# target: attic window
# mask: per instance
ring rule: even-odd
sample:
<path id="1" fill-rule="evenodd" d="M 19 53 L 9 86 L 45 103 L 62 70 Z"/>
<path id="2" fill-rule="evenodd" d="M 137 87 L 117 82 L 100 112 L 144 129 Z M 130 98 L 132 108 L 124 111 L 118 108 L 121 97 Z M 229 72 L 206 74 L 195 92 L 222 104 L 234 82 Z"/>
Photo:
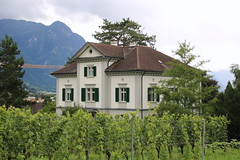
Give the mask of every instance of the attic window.
<path id="1" fill-rule="evenodd" d="M 162 64 L 164 63 L 160 60 L 157 61 L 161 64 Z"/>
<path id="2" fill-rule="evenodd" d="M 90 49 L 89 51 L 90 55 L 92 53 L 92 49 Z"/>

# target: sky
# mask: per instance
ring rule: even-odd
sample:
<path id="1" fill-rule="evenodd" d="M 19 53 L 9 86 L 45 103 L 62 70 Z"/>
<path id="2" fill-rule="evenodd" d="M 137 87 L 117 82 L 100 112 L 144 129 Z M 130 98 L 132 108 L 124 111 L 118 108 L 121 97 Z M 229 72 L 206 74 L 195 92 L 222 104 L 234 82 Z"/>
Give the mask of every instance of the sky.
<path id="1" fill-rule="evenodd" d="M 201 57 L 196 60 L 210 60 L 204 65 L 204 69 L 212 71 L 225 70 L 229 70 L 231 64 L 240 64 L 240 1 L 238 0 L 36 0 L 0 0 L 0 19 L 10 18 L 13 19 L 19 19 L 43 23 L 49 25 L 56 21 L 61 21 L 70 27 L 72 31 L 81 35 L 87 42 L 97 42 L 92 35 L 96 31 L 100 31 L 99 26 L 103 24 L 103 19 L 107 19 L 112 22 L 120 21 L 124 18 L 129 18 L 135 21 L 142 26 L 143 32 L 149 35 L 156 35 L 157 42 L 155 46 L 157 50 L 171 56 L 175 55 L 171 52 L 176 50 L 181 42 L 185 41 L 190 42 L 191 46 L 195 47 L 192 53 Z"/>

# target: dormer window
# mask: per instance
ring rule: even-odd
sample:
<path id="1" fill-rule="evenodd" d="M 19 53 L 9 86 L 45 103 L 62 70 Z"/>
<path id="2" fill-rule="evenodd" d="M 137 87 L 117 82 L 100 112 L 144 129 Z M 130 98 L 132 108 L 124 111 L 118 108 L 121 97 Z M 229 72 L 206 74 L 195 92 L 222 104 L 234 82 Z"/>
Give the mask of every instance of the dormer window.
<path id="1" fill-rule="evenodd" d="M 84 67 L 84 77 L 95 77 L 96 75 L 96 66 L 86 66 L 88 67 Z"/>

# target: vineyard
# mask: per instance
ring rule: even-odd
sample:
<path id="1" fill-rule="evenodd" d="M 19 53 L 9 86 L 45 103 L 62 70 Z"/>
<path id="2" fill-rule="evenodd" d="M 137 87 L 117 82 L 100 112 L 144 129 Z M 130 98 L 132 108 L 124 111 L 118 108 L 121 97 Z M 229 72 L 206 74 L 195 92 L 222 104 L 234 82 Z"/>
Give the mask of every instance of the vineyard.
<path id="1" fill-rule="evenodd" d="M 90 113 L 86 112 L 82 110 L 78 110 L 75 114 L 63 116 L 58 116 L 54 114 L 42 113 L 32 114 L 30 110 L 20 109 L 7 109 L 0 106 L 0 151 L 1 159 L 27 159 L 34 160 L 38 159 L 45 160 L 59 159 L 64 160 L 88 160 L 92 159 L 105 160 L 127 160 L 131 159 L 142 160 L 172 159 L 176 158 L 175 153 L 179 155 L 178 159 L 190 160 L 191 159 L 201 159 L 204 154 L 204 148 L 212 147 L 212 150 L 221 148 L 221 142 L 226 141 L 227 135 L 227 125 L 229 122 L 226 117 L 202 117 L 194 115 L 177 115 L 165 113 L 162 117 L 154 116 L 148 116 L 141 120 L 135 112 L 130 114 L 120 115 L 113 117 L 103 113 L 98 113 L 94 116 Z M 224 143 L 225 146 L 234 145 L 231 143 Z M 205 143 L 212 144 L 205 146 Z"/>

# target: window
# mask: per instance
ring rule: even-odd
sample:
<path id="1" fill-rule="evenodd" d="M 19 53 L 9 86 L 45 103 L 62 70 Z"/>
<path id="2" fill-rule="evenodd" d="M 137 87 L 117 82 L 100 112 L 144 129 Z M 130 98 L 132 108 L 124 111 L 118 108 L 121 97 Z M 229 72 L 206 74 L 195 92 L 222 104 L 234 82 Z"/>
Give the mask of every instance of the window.
<path id="1" fill-rule="evenodd" d="M 74 89 L 72 88 L 63 88 L 62 91 L 62 101 L 73 101 L 74 99 Z"/>
<path id="2" fill-rule="evenodd" d="M 88 67 L 84 67 L 84 77 L 95 77 L 96 75 L 96 66 L 86 66 Z"/>
<path id="3" fill-rule="evenodd" d="M 130 91 L 129 93 L 130 89 L 128 88 L 115 88 L 115 101 L 118 102 L 129 102 L 129 98 L 131 97 L 129 95 Z"/>
<path id="4" fill-rule="evenodd" d="M 97 88 L 82 88 L 82 101 L 85 102 L 85 101 L 88 102 L 98 102 L 99 100 L 99 89 Z"/>
<path id="5" fill-rule="evenodd" d="M 154 88 L 148 88 L 148 101 L 155 102 L 159 102 L 160 101 L 160 97 L 159 94 L 156 93 L 156 89 Z"/>

